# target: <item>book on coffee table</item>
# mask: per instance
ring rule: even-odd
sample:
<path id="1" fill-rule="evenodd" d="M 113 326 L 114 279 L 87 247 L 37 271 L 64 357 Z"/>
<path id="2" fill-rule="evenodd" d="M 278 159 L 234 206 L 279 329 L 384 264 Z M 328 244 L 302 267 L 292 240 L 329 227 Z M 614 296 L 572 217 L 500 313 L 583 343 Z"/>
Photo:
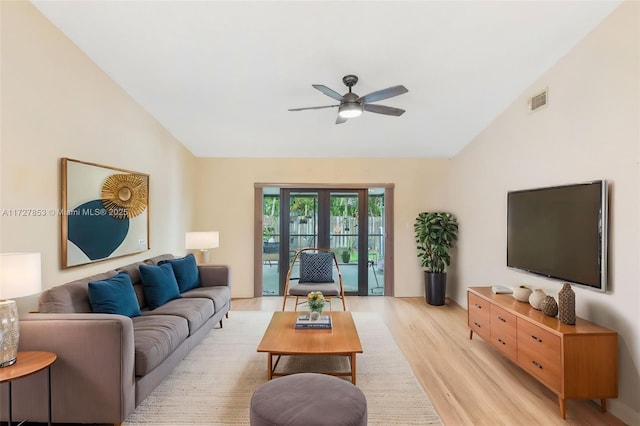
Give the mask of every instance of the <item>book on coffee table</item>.
<path id="1" fill-rule="evenodd" d="M 332 329 L 331 316 L 329 315 L 322 315 L 316 320 L 311 319 L 309 314 L 298 315 L 294 328 L 299 329 Z"/>

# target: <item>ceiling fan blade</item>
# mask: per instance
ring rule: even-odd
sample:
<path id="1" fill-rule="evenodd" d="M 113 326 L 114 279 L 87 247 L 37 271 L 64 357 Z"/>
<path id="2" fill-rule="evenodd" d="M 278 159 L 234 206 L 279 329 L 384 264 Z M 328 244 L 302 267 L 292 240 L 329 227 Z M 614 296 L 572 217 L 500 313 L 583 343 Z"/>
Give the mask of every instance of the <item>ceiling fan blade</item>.
<path id="1" fill-rule="evenodd" d="M 347 121 L 348 119 L 343 117 L 339 115 L 338 114 L 335 124 L 341 124 Z"/>
<path id="2" fill-rule="evenodd" d="M 308 107 L 298 108 L 288 109 L 288 111 L 293 111 L 312 110 L 316 109 L 331 108 L 340 106 L 338 105 L 328 105 L 326 106 Z"/>
<path id="3" fill-rule="evenodd" d="M 384 89 L 370 93 L 358 99 L 358 101 L 362 101 L 366 103 L 374 102 L 378 101 L 403 94 L 408 92 L 408 89 L 401 85 L 394 86 Z"/>
<path id="4" fill-rule="evenodd" d="M 364 110 L 375 113 L 394 116 L 399 116 L 403 114 L 405 110 L 388 106 L 378 105 L 364 104 Z"/>
<path id="5" fill-rule="evenodd" d="M 311 86 L 328 96 L 339 101 L 343 101 L 343 96 L 335 91 L 323 85 L 313 84 Z"/>

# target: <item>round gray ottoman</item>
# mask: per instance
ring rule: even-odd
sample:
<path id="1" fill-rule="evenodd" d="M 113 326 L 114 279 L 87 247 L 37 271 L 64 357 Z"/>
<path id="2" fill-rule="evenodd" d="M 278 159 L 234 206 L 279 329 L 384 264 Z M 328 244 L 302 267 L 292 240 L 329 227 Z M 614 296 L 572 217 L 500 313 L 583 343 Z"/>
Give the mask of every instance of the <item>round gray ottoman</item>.
<path id="1" fill-rule="evenodd" d="M 278 378 L 270 381 L 258 387 L 252 396 L 250 410 L 250 426 L 293 426 L 298 425 L 311 426 L 342 425 L 346 426 L 367 425 L 367 408 L 366 399 L 361 390 L 346 380 L 324 374 L 308 373 L 299 373 Z"/>

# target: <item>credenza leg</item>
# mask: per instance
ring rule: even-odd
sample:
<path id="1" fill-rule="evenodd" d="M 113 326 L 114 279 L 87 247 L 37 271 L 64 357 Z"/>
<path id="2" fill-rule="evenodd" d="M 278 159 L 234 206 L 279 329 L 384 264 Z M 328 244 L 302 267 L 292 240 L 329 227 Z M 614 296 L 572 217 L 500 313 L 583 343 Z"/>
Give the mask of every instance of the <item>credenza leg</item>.
<path id="1" fill-rule="evenodd" d="M 603 413 L 607 411 L 606 402 L 606 398 L 605 400 L 604 398 L 600 400 L 601 404 L 601 410 Z"/>
<path id="2" fill-rule="evenodd" d="M 565 399 L 560 396 L 558 396 L 559 401 L 560 413 L 562 419 L 565 419 L 566 417 L 566 406 Z"/>

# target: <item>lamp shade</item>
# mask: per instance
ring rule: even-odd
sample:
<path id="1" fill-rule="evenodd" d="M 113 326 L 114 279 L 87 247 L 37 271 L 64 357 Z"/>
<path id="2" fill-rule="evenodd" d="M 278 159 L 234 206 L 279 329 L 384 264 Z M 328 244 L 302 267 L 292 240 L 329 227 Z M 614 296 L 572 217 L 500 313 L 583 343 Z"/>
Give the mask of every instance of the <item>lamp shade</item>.
<path id="1" fill-rule="evenodd" d="M 357 103 L 347 102 L 339 106 L 339 111 L 338 113 L 340 117 L 345 118 L 352 118 L 360 116 L 362 113 L 362 105 Z"/>
<path id="2" fill-rule="evenodd" d="M 212 232 L 187 232 L 185 238 L 185 249 L 194 249 L 205 250 L 219 247 L 219 232 L 214 231 Z"/>
<path id="3" fill-rule="evenodd" d="M 6 299 L 23 297 L 37 293 L 41 291 L 41 257 L 40 253 L 2 253 L 0 256 L 0 300 Z"/>

